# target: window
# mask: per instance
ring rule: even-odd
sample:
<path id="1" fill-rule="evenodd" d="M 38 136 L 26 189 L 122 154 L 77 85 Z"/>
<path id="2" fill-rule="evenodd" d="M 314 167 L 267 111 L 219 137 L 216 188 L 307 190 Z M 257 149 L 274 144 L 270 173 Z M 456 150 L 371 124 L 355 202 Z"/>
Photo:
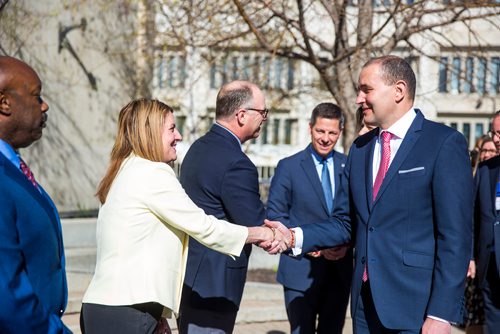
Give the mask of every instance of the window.
<path id="1" fill-rule="evenodd" d="M 293 127 L 297 122 L 297 120 L 295 119 L 286 119 L 285 122 L 285 133 L 284 144 L 288 144 L 288 145 L 292 144 L 292 139 Z"/>
<path id="2" fill-rule="evenodd" d="M 168 86 L 169 88 L 173 88 L 174 87 L 175 71 L 177 67 L 177 60 L 175 56 L 170 56 L 168 61 L 167 78 L 168 82 Z"/>
<path id="3" fill-rule="evenodd" d="M 222 78 L 222 84 L 226 84 L 228 81 L 228 70 L 227 59 L 226 57 L 223 61 Z"/>
<path id="4" fill-rule="evenodd" d="M 179 78 L 178 87 L 184 88 L 185 86 L 185 82 L 187 77 L 186 68 L 186 58 L 184 57 L 179 57 Z"/>
<path id="5" fill-rule="evenodd" d="M 462 132 L 468 143 L 470 142 L 470 123 L 463 123 L 463 130 Z"/>
<path id="6" fill-rule="evenodd" d="M 184 129 L 186 120 L 186 116 L 182 115 L 179 115 L 175 117 L 176 119 L 176 127 L 182 137 L 184 133 Z"/>
<path id="7" fill-rule="evenodd" d="M 487 62 L 485 58 L 481 57 L 482 58 L 479 58 L 477 73 L 477 92 L 481 94 L 485 94 L 486 76 Z"/>
<path id="8" fill-rule="evenodd" d="M 217 88 L 216 81 L 216 76 L 217 70 L 216 66 L 215 61 L 211 63 L 210 70 L 210 87 L 211 89 L 215 89 Z"/>
<path id="9" fill-rule="evenodd" d="M 264 122 L 262 128 L 261 127 L 261 132 L 260 136 L 261 138 L 262 144 L 268 144 L 268 122 Z"/>
<path id="10" fill-rule="evenodd" d="M 281 87 L 281 80 L 283 69 L 283 59 L 281 58 L 276 58 L 274 62 L 275 67 L 274 70 L 275 70 L 274 75 L 274 88 L 276 89 L 280 89 Z"/>
<path id="11" fill-rule="evenodd" d="M 243 72 L 243 80 L 250 80 L 250 74 L 249 74 L 251 69 L 250 68 L 250 56 L 246 55 L 243 58 L 242 68 Z"/>
<path id="12" fill-rule="evenodd" d="M 476 123 L 475 126 L 475 133 L 474 138 L 475 136 L 475 141 L 484 134 L 484 127 L 483 123 Z"/>
<path id="13" fill-rule="evenodd" d="M 260 63 L 260 58 L 259 56 L 255 56 L 253 66 L 253 81 L 257 83 L 261 82 L 260 81 L 260 75 L 259 71 Z"/>
<path id="14" fill-rule="evenodd" d="M 280 123 L 280 119 L 274 119 L 272 123 L 273 123 L 273 139 L 272 137 L 273 142 L 271 142 L 275 145 L 279 143 L 279 133 Z"/>
<path id="15" fill-rule="evenodd" d="M 238 78 L 238 59 L 235 55 L 233 58 L 232 56 L 232 80 L 237 80 Z"/>
<path id="16" fill-rule="evenodd" d="M 439 67 L 439 92 L 447 92 L 447 67 L 448 57 L 441 57 Z"/>
<path id="17" fill-rule="evenodd" d="M 159 88 L 163 88 L 164 87 L 164 83 L 165 77 L 164 79 L 165 69 L 165 59 L 163 58 L 162 57 L 159 61 L 157 69 L 157 84 Z"/>
<path id="18" fill-rule="evenodd" d="M 457 129 L 458 127 L 456 122 L 452 122 L 451 124 L 450 122 L 450 127 L 454 129 Z"/>
<path id="19" fill-rule="evenodd" d="M 483 57 L 471 57 L 473 56 L 463 57 L 455 56 L 451 59 L 451 63 L 448 65 L 449 57 L 444 56 L 440 58 L 439 67 L 439 76 L 438 91 L 442 93 L 449 92 L 454 94 L 463 93 L 471 93 L 476 92 L 482 95 L 486 93 L 493 95 L 497 95 L 500 91 L 500 57 L 496 54 L 489 58 Z"/>
<path id="20" fill-rule="evenodd" d="M 468 93 L 470 93 L 474 91 L 473 84 L 473 78 L 474 70 L 473 72 L 474 65 L 474 61 L 472 57 L 468 57 L 466 58 L 465 67 L 465 79 L 463 85 L 463 92 Z"/>
<path id="21" fill-rule="evenodd" d="M 491 59 L 491 71 L 490 84 L 489 91 L 491 95 L 495 95 L 500 92 L 499 88 L 500 72 L 500 57 L 494 57 L 492 58 Z"/>
<path id="22" fill-rule="evenodd" d="M 293 59 L 288 59 L 288 72 L 287 85 L 287 89 L 291 90 L 292 89 L 294 88 L 294 71 L 295 63 Z"/>
<path id="23" fill-rule="evenodd" d="M 450 85 L 451 87 L 450 91 L 453 93 L 458 93 L 460 88 L 460 67 L 461 63 L 459 57 L 454 57 L 452 61 L 451 81 Z"/>
<path id="24" fill-rule="evenodd" d="M 263 85 L 265 89 L 268 89 L 270 84 L 270 57 L 265 57 L 263 60 L 262 65 L 262 69 L 264 69 L 260 72 L 263 74 L 263 78 L 262 78 L 264 81 Z"/>

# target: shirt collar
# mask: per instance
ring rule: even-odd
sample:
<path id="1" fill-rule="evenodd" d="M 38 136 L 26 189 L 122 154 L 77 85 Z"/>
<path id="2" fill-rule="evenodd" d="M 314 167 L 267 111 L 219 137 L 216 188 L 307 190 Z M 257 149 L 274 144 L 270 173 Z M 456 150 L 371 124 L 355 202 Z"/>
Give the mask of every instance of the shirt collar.
<path id="1" fill-rule="evenodd" d="M 387 131 L 393 134 L 396 138 L 400 139 L 404 139 L 405 136 L 414 120 L 416 116 L 416 113 L 412 107 L 411 109 L 407 111 L 404 115 L 391 126 L 385 131 Z M 384 131 L 380 131 L 379 136 L 380 138 L 380 134 Z"/>
<path id="2" fill-rule="evenodd" d="M 20 158 L 17 152 L 8 143 L 1 139 L 0 140 L 0 153 L 1 153 L 17 168 L 19 168 L 20 164 Z"/>
<path id="3" fill-rule="evenodd" d="M 225 130 L 231 134 L 237 141 L 240 146 L 241 149 L 242 147 L 242 145 L 240 140 L 235 134 L 225 127 L 220 124 L 216 122 L 214 124 Z"/>
<path id="4" fill-rule="evenodd" d="M 323 160 L 323 157 L 321 156 L 310 146 L 310 151 L 314 159 L 314 160 L 317 164 L 321 164 Z M 326 158 L 327 162 L 328 163 L 330 163 L 332 161 L 334 152 L 332 149 L 332 153 L 331 151 Z"/>

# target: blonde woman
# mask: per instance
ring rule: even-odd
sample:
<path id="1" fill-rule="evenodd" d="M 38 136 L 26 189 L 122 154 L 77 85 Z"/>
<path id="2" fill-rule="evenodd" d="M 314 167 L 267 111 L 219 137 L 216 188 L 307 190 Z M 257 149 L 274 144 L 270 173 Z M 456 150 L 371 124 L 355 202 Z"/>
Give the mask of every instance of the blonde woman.
<path id="1" fill-rule="evenodd" d="M 188 249 L 188 235 L 209 247 L 228 255 L 239 256 L 245 243 L 265 242 L 270 247 L 279 247 L 282 235 L 266 227 L 245 227 L 231 224 L 207 215 L 191 201 L 184 191 L 168 163 L 176 159 L 176 145 L 182 138 L 175 126 L 173 111 L 169 106 L 156 100 L 141 99 L 130 102 L 120 112 L 118 123 L 118 132 L 107 171 L 98 188 L 97 195 L 101 203 L 97 224 L 97 262 L 94 276 L 84 296 L 81 315 L 82 333 L 154 333 L 162 315 L 169 316 L 178 312 Z"/>

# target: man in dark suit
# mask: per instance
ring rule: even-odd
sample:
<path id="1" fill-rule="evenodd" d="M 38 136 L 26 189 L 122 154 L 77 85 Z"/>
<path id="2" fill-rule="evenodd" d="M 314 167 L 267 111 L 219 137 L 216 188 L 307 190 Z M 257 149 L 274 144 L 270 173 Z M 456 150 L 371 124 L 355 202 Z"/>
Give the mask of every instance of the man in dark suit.
<path id="1" fill-rule="evenodd" d="M 311 144 L 304 150 L 279 162 L 270 187 L 268 203 L 268 218 L 279 221 L 291 228 L 331 218 L 333 205 L 340 188 L 340 180 L 346 160 L 346 155 L 333 151 L 344 125 L 344 117 L 340 108 L 332 103 L 321 103 L 313 109 L 309 126 L 311 137 Z M 353 264 L 352 259 L 352 250 L 347 245 L 341 247 L 314 252 L 299 257 L 281 256 L 278 270 L 277 279 L 284 287 L 285 304 L 292 334 L 318 333 L 333 334 L 342 333 L 349 296 Z M 316 327 L 316 317 L 318 322 Z"/>
<path id="2" fill-rule="evenodd" d="M 500 274 L 499 274 L 500 262 L 500 241 L 500 156 L 496 156 L 480 164 L 476 176 L 476 196 L 474 218 L 475 223 L 474 240 L 474 258 L 476 262 L 476 270 L 478 281 L 483 293 L 485 317 L 486 334 L 490 334 L 497 333 L 500 328 Z M 497 111 L 493 118 L 491 135 L 498 151 L 500 152 L 500 111 Z"/>
<path id="3" fill-rule="evenodd" d="M 216 108 L 216 122 L 207 134 L 195 141 L 187 153 L 182 164 L 180 180 L 189 197 L 207 213 L 236 224 L 247 226 L 262 225 L 265 218 L 265 211 L 259 195 L 258 173 L 256 167 L 242 150 L 242 144 L 248 140 L 258 137 L 263 123 L 268 118 L 264 95 L 256 85 L 243 81 L 234 81 L 223 86 L 217 95 Z M 232 333 L 245 282 L 251 245 L 245 246 L 240 257 L 235 260 L 227 256 L 209 249 L 190 237 L 187 266 L 180 312 L 179 327 L 180 333 Z"/>
<path id="4" fill-rule="evenodd" d="M 309 224 L 298 228 L 293 235 L 294 254 L 345 243 L 351 239 L 351 231 L 355 242 L 355 262 L 351 299 L 354 333 L 451 333 L 451 323 L 459 321 L 462 317 L 464 283 L 471 254 L 471 243 L 473 191 L 472 175 L 465 138 L 460 133 L 444 125 L 426 120 L 419 110 L 413 108 L 416 83 L 414 72 L 406 61 L 396 56 L 385 56 L 373 59 L 364 65 L 359 77 L 357 102 L 363 109 L 364 119 L 380 127 L 356 139 L 350 150 L 334 212 L 334 218 L 328 223 Z"/>
<path id="5" fill-rule="evenodd" d="M 60 320 L 67 303 L 67 291 L 64 253 L 60 223 L 57 211 L 49 196 L 35 180 L 33 175 L 19 155 L 19 149 L 30 145 L 41 137 L 46 123 L 48 106 L 41 98 L 41 82 L 34 70 L 24 63 L 11 57 L 0 56 L 0 197 L 2 202 L 0 212 L 0 333 L 71 333 Z"/>

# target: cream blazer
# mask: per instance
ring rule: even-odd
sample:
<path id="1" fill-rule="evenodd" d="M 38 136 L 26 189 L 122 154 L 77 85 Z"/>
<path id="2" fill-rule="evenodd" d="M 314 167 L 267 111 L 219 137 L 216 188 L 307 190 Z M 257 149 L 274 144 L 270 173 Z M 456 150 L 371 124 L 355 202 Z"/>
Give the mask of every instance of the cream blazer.
<path id="1" fill-rule="evenodd" d="M 97 257 L 95 273 L 83 298 L 83 303 L 91 303 L 105 305 L 128 305 L 149 302 L 158 302 L 166 308 L 164 314 L 170 317 L 171 311 L 178 313 L 188 251 L 188 234 L 211 249 L 239 257 L 248 234 L 247 228 L 208 216 L 189 199 L 170 166 L 165 163 L 153 162 L 131 154 L 123 163 L 109 191 L 106 201 L 100 208 L 97 223 Z"/>

